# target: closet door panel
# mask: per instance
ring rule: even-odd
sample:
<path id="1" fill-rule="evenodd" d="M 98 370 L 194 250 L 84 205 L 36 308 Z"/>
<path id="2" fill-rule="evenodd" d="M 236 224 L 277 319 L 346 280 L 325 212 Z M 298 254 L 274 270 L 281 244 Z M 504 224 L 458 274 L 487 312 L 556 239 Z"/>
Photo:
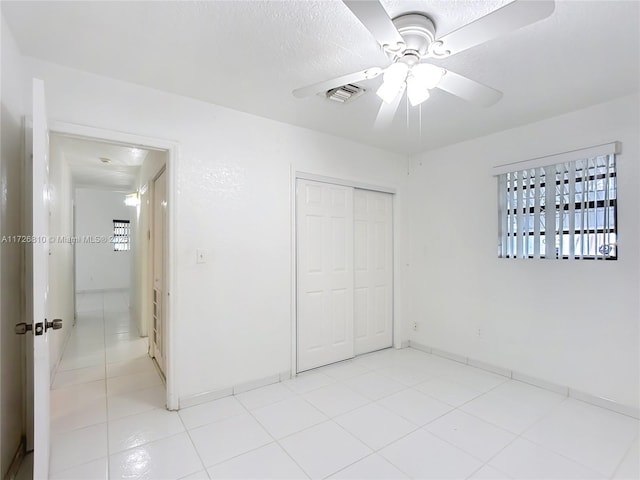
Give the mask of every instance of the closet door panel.
<path id="1" fill-rule="evenodd" d="M 353 266 L 354 262 L 353 229 L 353 188 L 305 180 L 297 180 L 297 261 L 298 269 L 297 290 L 298 372 L 354 357 L 354 287 Z"/>
<path id="2" fill-rule="evenodd" d="M 354 189 L 354 208 L 355 288 L 357 295 L 354 314 L 356 319 L 355 354 L 362 354 L 392 346 L 393 336 L 393 203 L 391 194 L 359 189 Z"/>

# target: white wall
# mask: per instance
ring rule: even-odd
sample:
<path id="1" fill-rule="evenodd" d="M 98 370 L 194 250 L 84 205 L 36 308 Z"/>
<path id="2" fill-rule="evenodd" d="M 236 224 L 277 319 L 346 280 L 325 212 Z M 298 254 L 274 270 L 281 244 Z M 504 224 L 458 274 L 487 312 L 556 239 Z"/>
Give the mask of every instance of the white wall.
<path id="1" fill-rule="evenodd" d="M 176 270 L 177 288 L 170 297 L 177 307 L 177 314 L 173 320 L 177 324 L 175 360 L 179 394 L 183 398 L 291 370 L 292 294 L 292 171 L 298 170 L 396 188 L 398 234 L 396 241 L 397 251 L 404 253 L 403 210 L 406 199 L 407 157 L 341 139 L 167 93 L 72 70 L 26 58 L 28 75 L 44 79 L 51 119 L 173 140 L 179 142 L 180 156 L 177 166 L 177 196 L 169 200 L 177 203 L 177 261 L 172 267 Z M 396 302 L 396 318 L 402 318 L 403 278 L 399 274 L 395 284 L 401 300 Z M 196 248 L 208 252 L 208 263 L 196 265 Z M 396 259 L 397 266 L 406 264 L 402 253 Z"/>
<path id="2" fill-rule="evenodd" d="M 176 289 L 171 296 L 177 306 L 176 359 L 179 396 L 185 398 L 291 369 L 292 273 L 292 171 L 300 170 L 397 188 L 397 265 L 411 264 L 407 283 L 402 273 L 395 279 L 400 298 L 395 319 L 404 319 L 406 285 L 411 285 L 407 320 L 419 322 L 419 331 L 410 333 L 412 340 L 566 385 L 628 405 L 638 405 L 638 262 L 638 97 L 630 97 L 508 131 L 429 152 L 411 158 L 411 174 L 407 186 L 406 157 L 190 99 L 26 58 L 27 75 L 45 79 L 51 119 L 178 141 L 181 150 L 177 168 L 177 235 Z M 619 190 L 620 260 L 613 262 L 504 261 L 496 258 L 496 185 L 488 170 L 495 165 L 611 141 L 622 140 L 624 152 L 619 158 Z M 607 305 L 597 305 L 592 294 L 585 298 L 588 287 L 606 293 Z M 196 264 L 195 249 L 204 249 L 208 254 L 207 264 Z M 550 307 L 544 309 L 536 302 L 540 298 L 550 298 Z M 410 249 L 404 231 L 410 225 Z M 408 204 L 411 210 L 408 219 L 403 212 Z"/>
<path id="3" fill-rule="evenodd" d="M 62 355 L 64 345 L 71 332 L 74 321 L 74 297 L 73 244 L 69 241 L 73 236 L 73 188 L 70 168 L 56 142 L 55 137 L 51 137 L 50 142 L 49 182 L 50 204 L 49 235 L 57 240 L 50 242 L 49 273 L 49 293 L 47 311 L 51 318 L 59 318 L 63 320 L 63 326 L 61 330 L 52 332 L 49 336 L 50 350 L 50 363 L 51 373 L 55 372 Z"/>
<path id="4" fill-rule="evenodd" d="M 101 290 L 128 289 L 130 282 L 130 251 L 114 251 L 110 238 L 113 236 L 113 219 L 129 220 L 135 210 L 131 207 L 127 207 L 124 203 L 125 193 L 106 190 L 83 188 L 76 188 L 75 193 L 76 217 L 76 235 L 81 239 L 86 236 L 106 238 L 108 240 L 94 243 L 79 241 L 76 247 L 76 290 L 80 292 Z"/>
<path id="5" fill-rule="evenodd" d="M 14 324 L 23 321 L 22 297 L 22 245 L 15 243 L 0 243 L 0 477 L 5 478 L 13 456 L 17 451 L 23 432 L 24 399 L 22 388 L 24 370 L 23 357 L 25 338 L 14 335 Z M 25 106 L 22 101 L 23 97 L 22 59 L 12 35 L 2 16 L 0 20 L 0 126 L 0 237 L 22 234 L 21 186 L 23 181 L 22 168 L 23 159 L 22 118 L 25 113 Z"/>
<path id="6" fill-rule="evenodd" d="M 639 195 L 639 101 L 637 96 L 631 96 L 540 122 L 421 154 L 412 158 L 410 181 L 410 320 L 419 322 L 418 332 L 410 332 L 413 341 L 487 362 L 632 406 L 639 406 L 639 268 L 640 264 Z M 494 166 L 614 141 L 622 141 L 624 151 L 618 158 L 618 194 L 619 260 L 605 262 L 583 261 L 511 260 L 497 258 L 497 184 L 489 169 Z"/>

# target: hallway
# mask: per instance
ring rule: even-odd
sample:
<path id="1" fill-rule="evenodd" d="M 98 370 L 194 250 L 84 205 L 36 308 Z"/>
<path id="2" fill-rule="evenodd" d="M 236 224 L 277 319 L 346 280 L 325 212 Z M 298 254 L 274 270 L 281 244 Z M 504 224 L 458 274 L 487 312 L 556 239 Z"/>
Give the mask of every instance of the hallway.
<path id="1" fill-rule="evenodd" d="M 165 387 L 152 361 L 147 355 L 148 340 L 139 336 L 137 326 L 131 320 L 128 305 L 128 294 L 125 290 L 117 292 L 77 294 L 78 316 L 77 323 L 71 334 L 52 384 L 51 401 L 51 450 L 50 473 L 52 479 L 91 478 L 107 478 L 109 454 L 114 462 L 114 476 L 122 459 L 118 452 L 152 440 L 153 432 L 148 432 L 150 437 L 141 437 L 140 422 L 149 419 L 155 428 L 179 421 L 177 413 L 165 411 Z"/>

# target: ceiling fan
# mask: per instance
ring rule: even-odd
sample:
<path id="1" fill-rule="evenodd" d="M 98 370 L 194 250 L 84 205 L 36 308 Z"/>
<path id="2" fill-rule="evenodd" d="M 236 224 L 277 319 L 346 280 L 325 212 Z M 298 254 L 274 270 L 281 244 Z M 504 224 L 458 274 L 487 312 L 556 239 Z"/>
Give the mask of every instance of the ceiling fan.
<path id="1" fill-rule="evenodd" d="M 293 95 L 299 99 L 319 93 L 326 93 L 334 89 L 377 77 L 382 75 L 383 81 L 376 93 L 383 100 L 375 124 L 380 125 L 390 123 L 405 92 L 411 106 L 419 105 L 428 99 L 432 88 L 438 88 L 472 103 L 486 107 L 494 104 L 503 96 L 501 92 L 444 68 L 425 62 L 428 58 L 439 59 L 445 58 L 548 17 L 555 10 L 554 0 L 516 0 L 444 36 L 437 38 L 435 25 L 429 17 L 422 13 L 410 13 L 391 19 L 379 0 L 344 0 L 342 1 L 369 31 L 392 61 L 388 67 L 373 67 L 294 90 Z"/>

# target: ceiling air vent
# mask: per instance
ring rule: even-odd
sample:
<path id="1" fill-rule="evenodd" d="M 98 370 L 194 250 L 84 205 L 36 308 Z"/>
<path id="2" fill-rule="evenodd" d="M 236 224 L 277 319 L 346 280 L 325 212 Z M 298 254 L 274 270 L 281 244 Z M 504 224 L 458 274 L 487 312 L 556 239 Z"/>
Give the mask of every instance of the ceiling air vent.
<path id="1" fill-rule="evenodd" d="M 363 94 L 365 92 L 364 88 L 357 85 L 352 84 L 348 84 L 330 90 L 326 92 L 326 97 L 331 100 L 335 101 L 339 103 L 346 103 L 351 101 Z"/>

